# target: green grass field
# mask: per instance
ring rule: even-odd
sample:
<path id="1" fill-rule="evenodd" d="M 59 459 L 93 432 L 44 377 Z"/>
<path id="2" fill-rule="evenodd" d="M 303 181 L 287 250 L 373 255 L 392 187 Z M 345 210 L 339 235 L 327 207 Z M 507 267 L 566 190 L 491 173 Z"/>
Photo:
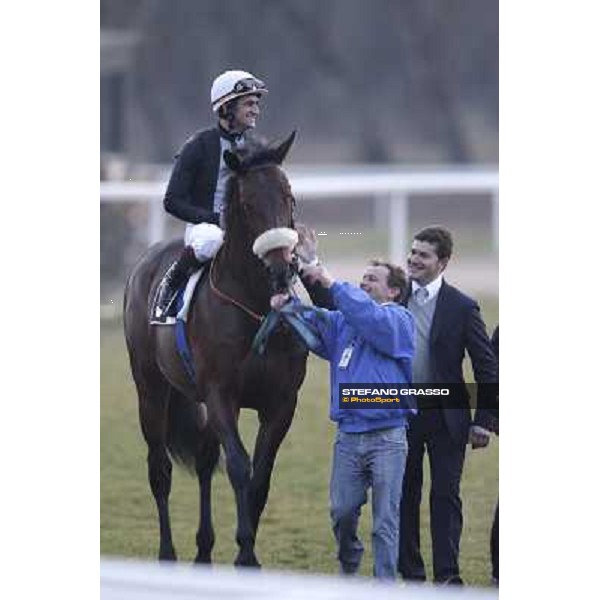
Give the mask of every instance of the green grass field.
<path id="1" fill-rule="evenodd" d="M 331 573 L 337 572 L 334 541 L 330 528 L 328 510 L 328 490 L 332 441 L 335 429 L 328 419 L 328 364 L 311 356 L 306 380 L 302 388 L 295 419 L 278 455 L 269 500 L 262 519 L 257 541 L 257 557 L 266 568 Z M 120 321 L 103 321 L 101 327 L 101 554 L 145 558 L 155 558 L 158 548 L 158 526 L 155 507 L 146 477 L 146 448 L 138 424 L 136 394 L 130 374 Z M 495 438 L 488 449 L 473 452 L 468 448 L 462 490 L 465 521 L 461 551 L 461 566 L 465 580 L 470 584 L 488 585 L 489 577 L 489 531 L 498 494 L 498 442 Z M 195 478 L 175 467 L 170 505 L 174 542 L 180 560 L 191 561 L 195 554 L 195 534 L 198 524 L 198 487 Z M 213 511 L 217 539 L 213 555 L 216 563 L 232 564 L 236 551 L 234 536 L 236 522 L 233 495 L 226 475 L 220 471 L 214 478 Z M 372 566 L 370 537 L 371 515 L 368 505 L 361 518 L 361 536 L 366 548 L 361 574 L 370 575 Z M 242 411 L 241 430 L 248 450 L 252 449 L 256 425 L 255 413 Z M 422 505 L 422 542 L 429 576 L 431 572 L 427 501 Z M 482 302 L 485 320 L 490 328 L 498 322 L 497 298 Z"/>

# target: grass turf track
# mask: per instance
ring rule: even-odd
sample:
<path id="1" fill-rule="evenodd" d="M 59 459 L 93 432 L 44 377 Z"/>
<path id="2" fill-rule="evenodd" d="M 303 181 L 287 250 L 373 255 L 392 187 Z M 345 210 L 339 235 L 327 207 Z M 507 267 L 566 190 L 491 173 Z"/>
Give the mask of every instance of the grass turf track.
<path id="1" fill-rule="evenodd" d="M 331 459 L 331 448 L 335 427 L 328 419 L 328 364 L 318 358 L 310 357 L 307 377 L 302 389 L 294 422 L 278 454 L 268 503 L 262 518 L 257 541 L 257 557 L 266 568 L 331 573 L 337 572 L 334 541 L 330 527 L 328 509 L 328 489 Z M 101 327 L 101 554 L 154 559 L 158 549 L 158 525 L 155 506 L 147 480 L 146 469 L 146 447 L 138 425 L 136 393 L 131 379 L 120 321 L 103 321 Z M 464 579 L 470 584 L 486 585 L 489 580 L 489 531 L 498 494 L 498 441 L 495 437 L 487 450 L 467 451 L 462 490 L 465 517 L 461 549 L 461 566 Z M 198 523 L 198 486 L 195 478 L 178 468 L 174 468 L 170 505 L 174 542 L 180 561 L 191 561 L 195 554 L 195 534 Z M 213 480 L 213 509 L 216 537 L 213 560 L 218 563 L 232 564 L 237 549 L 234 539 L 236 522 L 233 494 L 225 473 L 219 471 Z M 360 532 L 366 549 L 360 573 L 370 576 L 372 565 L 370 533 L 371 522 L 370 505 L 366 505 L 361 521 Z M 431 565 L 427 502 L 427 468 L 422 511 L 422 542 L 428 575 L 431 576 Z M 242 410 L 240 425 L 246 448 L 251 452 L 256 426 L 256 413 Z M 498 322 L 497 299 L 481 299 L 482 310 L 489 330 Z"/>

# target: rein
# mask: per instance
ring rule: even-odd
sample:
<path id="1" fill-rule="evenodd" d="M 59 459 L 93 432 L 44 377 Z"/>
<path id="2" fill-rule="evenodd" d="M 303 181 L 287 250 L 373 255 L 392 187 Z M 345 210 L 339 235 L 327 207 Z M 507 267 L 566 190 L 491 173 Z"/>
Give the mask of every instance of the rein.
<path id="1" fill-rule="evenodd" d="M 210 266 L 209 273 L 209 280 L 211 289 L 217 296 L 226 301 L 234 305 L 239 308 L 254 319 L 260 323 L 264 320 L 264 315 L 260 315 L 254 312 L 240 302 L 220 291 L 216 286 L 214 282 L 213 275 L 213 268 L 217 258 L 220 248 L 217 254 L 212 261 Z"/>
<path id="2" fill-rule="evenodd" d="M 251 348 L 261 356 L 265 353 L 267 342 L 271 335 L 280 323 L 287 323 L 306 348 L 315 351 L 319 346 L 319 340 L 318 331 L 316 327 L 302 321 L 298 316 L 307 308 L 301 305 L 288 304 L 278 311 L 272 309 L 266 316 L 257 314 L 239 302 L 219 290 L 214 283 L 213 276 L 213 266 L 216 261 L 218 253 L 210 264 L 209 279 L 211 290 L 222 299 L 234 305 L 259 322 L 260 326 L 253 340 Z"/>

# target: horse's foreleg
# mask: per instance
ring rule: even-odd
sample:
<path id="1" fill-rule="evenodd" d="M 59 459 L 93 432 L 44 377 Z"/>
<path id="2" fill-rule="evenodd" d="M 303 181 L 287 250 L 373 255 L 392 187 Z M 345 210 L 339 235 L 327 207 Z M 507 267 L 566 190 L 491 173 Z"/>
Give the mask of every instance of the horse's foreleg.
<path id="1" fill-rule="evenodd" d="M 212 562 L 211 555 L 214 544 L 215 538 L 212 520 L 211 497 L 211 486 L 213 473 L 218 460 L 219 452 L 219 448 L 217 440 L 210 440 L 199 452 L 196 458 L 196 470 L 198 478 L 200 491 L 200 515 L 199 526 L 196 537 L 197 550 L 197 554 L 195 558 L 196 563 L 210 564 Z"/>
<path id="2" fill-rule="evenodd" d="M 278 414 L 268 420 L 262 420 L 257 435 L 253 460 L 253 472 L 250 484 L 250 512 L 252 528 L 257 533 L 259 521 L 267 501 L 272 473 L 277 452 L 291 424 L 294 412 L 295 402 L 288 408 L 283 404 L 282 409 Z"/>
<path id="3" fill-rule="evenodd" d="M 207 402 L 209 412 L 211 416 L 211 424 L 215 430 L 226 455 L 227 471 L 235 496 L 237 512 L 237 524 L 236 539 L 239 549 L 238 555 L 233 563 L 237 566 L 245 566 L 260 567 L 254 551 L 255 539 L 255 531 L 251 524 L 249 508 L 249 494 L 251 470 L 250 458 L 244 447 L 237 428 L 236 414 L 232 408 L 233 404 L 224 400 L 219 401 L 217 396 L 218 392 L 211 390 L 208 395 Z"/>
<path id="4" fill-rule="evenodd" d="M 249 505 L 249 493 L 251 469 L 249 455 L 244 448 L 237 430 L 228 435 L 223 445 L 225 450 L 228 475 L 235 494 L 237 513 L 237 524 L 236 539 L 239 549 L 238 555 L 233 563 L 237 566 L 247 566 L 260 567 L 254 551 L 255 539 L 255 532 L 251 524 Z"/>

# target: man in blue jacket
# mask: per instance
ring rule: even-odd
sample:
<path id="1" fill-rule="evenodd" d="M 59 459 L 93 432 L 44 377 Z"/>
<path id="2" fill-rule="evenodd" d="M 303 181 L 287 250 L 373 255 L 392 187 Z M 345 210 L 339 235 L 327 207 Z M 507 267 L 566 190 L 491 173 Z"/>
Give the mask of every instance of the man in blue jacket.
<path id="1" fill-rule="evenodd" d="M 313 284 L 318 282 L 329 291 L 336 310 L 315 309 L 305 314 L 306 320 L 317 327 L 320 345 L 314 352 L 330 362 L 330 418 L 338 424 L 330 486 L 330 507 L 333 530 L 338 544 L 338 557 L 342 574 L 353 574 L 359 569 L 363 548 L 357 530 L 361 507 L 366 503 L 368 487 L 372 489 L 374 576 L 384 579 L 394 579 L 398 560 L 399 510 L 405 464 L 408 451 L 406 432 L 409 417 L 415 410 L 401 403 L 391 408 L 389 404 L 345 407 L 339 396 L 340 384 L 369 383 L 377 387 L 393 384 L 410 384 L 414 349 L 414 322 L 407 309 L 398 304 L 407 286 L 406 277 L 401 268 L 374 260 L 366 269 L 359 288 L 348 283 L 336 282 L 322 265 L 306 266 L 303 273 Z M 288 299 L 287 295 L 273 296 L 272 305 L 277 310 Z"/>

